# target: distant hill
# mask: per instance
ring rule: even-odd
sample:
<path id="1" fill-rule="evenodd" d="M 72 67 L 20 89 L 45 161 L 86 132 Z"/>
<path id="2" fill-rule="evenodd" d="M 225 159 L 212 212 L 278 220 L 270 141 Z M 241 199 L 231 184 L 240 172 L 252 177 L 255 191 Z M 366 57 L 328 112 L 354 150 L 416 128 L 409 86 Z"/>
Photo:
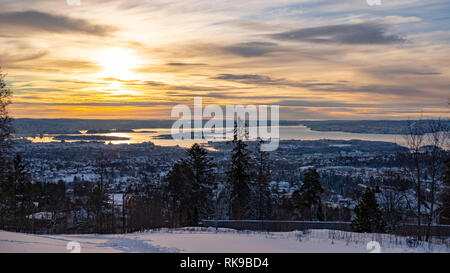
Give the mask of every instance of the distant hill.
<path id="1" fill-rule="evenodd" d="M 108 120 L 98 119 L 31 119 L 25 118 L 23 119 L 15 119 L 14 124 L 15 130 L 17 134 L 74 134 L 81 130 L 87 130 L 91 132 L 109 132 L 113 130 L 117 132 L 128 132 L 132 129 L 143 128 L 171 128 L 174 121 L 172 120 L 124 120 L 112 119 Z"/>
<path id="2" fill-rule="evenodd" d="M 422 127 L 425 134 L 429 132 L 428 124 L 431 120 L 330 120 L 328 121 L 300 121 L 300 124 L 304 125 L 315 131 L 334 131 L 356 133 L 385 134 L 408 134 L 408 129 L 410 124 L 415 124 Z M 450 131 L 450 120 L 442 120 L 443 131 Z"/>
<path id="3" fill-rule="evenodd" d="M 75 134 L 82 130 L 87 130 L 91 132 L 109 132 L 112 130 L 118 132 L 129 132 L 133 129 L 148 128 L 171 128 L 174 120 L 134 120 L 112 119 L 35 119 L 22 118 L 14 120 L 14 124 L 16 133 L 28 135 L 33 134 Z M 425 130 L 423 131 L 428 133 L 426 124 L 429 120 L 369 120 L 340 120 L 318 121 L 296 121 L 282 120 L 278 123 L 283 126 L 293 126 L 304 125 L 315 131 L 335 131 L 357 133 L 392 134 L 406 134 L 408 131 L 408 125 L 414 122 L 420 124 Z M 450 120 L 442 120 L 446 131 L 450 130 Z"/>
<path id="4" fill-rule="evenodd" d="M 111 119 L 38 119 L 21 118 L 13 120 L 16 133 L 28 135 L 33 134 L 77 134 L 81 130 L 86 130 L 90 132 L 109 132 L 113 131 L 118 132 L 131 132 L 132 129 L 149 128 L 171 128 L 175 120 L 133 120 Z M 284 125 L 288 126 L 293 125 L 300 125 L 299 121 L 280 121 L 280 125 Z"/>

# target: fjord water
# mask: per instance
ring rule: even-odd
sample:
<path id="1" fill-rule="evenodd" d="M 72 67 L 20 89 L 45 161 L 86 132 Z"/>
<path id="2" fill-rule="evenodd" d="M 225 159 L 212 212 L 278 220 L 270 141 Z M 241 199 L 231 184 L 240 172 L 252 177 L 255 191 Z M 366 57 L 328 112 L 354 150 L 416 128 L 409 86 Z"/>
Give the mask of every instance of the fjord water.
<path id="1" fill-rule="evenodd" d="M 366 134 L 360 133 L 338 132 L 314 131 L 305 126 L 279 126 L 279 134 L 281 140 L 317 140 L 321 139 L 344 140 L 350 140 L 355 139 L 371 141 L 379 141 L 392 142 L 401 145 L 404 143 L 404 138 L 402 135 L 384 134 Z M 134 129 L 135 132 L 90 134 L 88 135 L 125 137 L 129 140 L 108 140 L 104 143 L 121 144 L 127 144 L 148 142 L 151 141 L 156 145 L 165 146 L 176 146 L 187 147 L 196 142 L 202 143 L 206 143 L 208 140 L 176 140 L 169 138 L 158 138 L 158 136 L 171 134 L 171 128 L 150 128 L 152 129 L 143 128 L 139 129 Z M 30 137 L 26 138 L 34 142 L 48 142 L 57 141 L 52 138 L 57 135 L 45 135 L 42 137 Z M 233 129 L 231 128 L 226 128 L 227 132 Z M 219 134 L 215 134 L 216 138 L 220 136 Z M 87 135 L 84 131 L 82 135 Z"/>

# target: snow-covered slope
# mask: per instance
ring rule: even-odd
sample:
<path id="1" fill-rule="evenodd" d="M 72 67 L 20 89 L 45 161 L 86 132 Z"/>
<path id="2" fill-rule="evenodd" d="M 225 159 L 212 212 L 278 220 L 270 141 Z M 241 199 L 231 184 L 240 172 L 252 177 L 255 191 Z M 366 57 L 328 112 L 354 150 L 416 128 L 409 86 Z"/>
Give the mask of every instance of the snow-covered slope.
<path id="1" fill-rule="evenodd" d="M 79 244 L 82 253 L 102 252 L 188 252 L 192 253 L 199 252 L 205 253 L 232 252 L 258 253 L 279 252 L 285 253 L 292 252 L 371 252 L 366 248 L 369 241 L 377 241 L 380 245 L 380 252 L 450 252 L 449 246 L 433 244 L 429 245 L 425 243 L 413 247 L 407 238 L 382 234 L 361 234 L 341 231 L 321 230 L 271 233 L 265 232 L 249 232 L 224 229 L 185 228 L 183 229 L 170 229 L 152 230 L 140 233 L 108 235 L 89 234 L 85 235 L 44 235 L 24 234 L 0 231 L 0 252 L 71 252 Z"/>

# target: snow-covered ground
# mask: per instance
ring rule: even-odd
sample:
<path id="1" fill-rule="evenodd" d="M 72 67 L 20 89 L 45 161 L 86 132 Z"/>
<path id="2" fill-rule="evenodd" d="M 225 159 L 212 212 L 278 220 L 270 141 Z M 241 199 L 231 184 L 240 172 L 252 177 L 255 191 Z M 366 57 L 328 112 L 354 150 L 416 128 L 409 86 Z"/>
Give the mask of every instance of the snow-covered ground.
<path id="1" fill-rule="evenodd" d="M 53 253 L 57 252 L 70 253 L 79 244 L 81 253 L 99 252 L 103 253 L 118 252 L 145 252 L 149 253 L 162 252 L 216 253 L 224 252 L 243 253 L 264 253 L 321 252 L 331 253 L 342 252 L 371 252 L 367 248 L 367 242 L 376 241 L 380 244 L 380 252 L 450 252 L 448 245 L 422 243 L 413 247 L 407 238 L 384 234 L 363 234 L 339 231 L 325 230 L 318 230 L 287 232 L 267 232 L 237 231 L 228 229 L 194 228 L 184 228 L 182 229 L 164 229 L 128 234 L 102 235 L 95 234 L 77 235 L 45 235 L 25 234 L 0 231 L 0 252 L 48 252 Z"/>

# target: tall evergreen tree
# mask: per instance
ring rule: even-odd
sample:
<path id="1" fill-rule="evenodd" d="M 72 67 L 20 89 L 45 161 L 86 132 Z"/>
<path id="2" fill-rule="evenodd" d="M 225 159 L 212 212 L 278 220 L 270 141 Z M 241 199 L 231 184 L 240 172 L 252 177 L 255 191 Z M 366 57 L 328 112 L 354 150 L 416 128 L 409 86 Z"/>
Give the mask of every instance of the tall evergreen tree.
<path id="1" fill-rule="evenodd" d="M 230 213 L 233 220 L 241 220 L 247 218 L 250 212 L 249 203 L 251 196 L 250 185 L 251 181 L 250 174 L 249 151 L 247 149 L 247 144 L 244 143 L 243 138 L 240 134 L 242 128 L 236 122 L 234 130 L 234 136 L 233 141 L 234 147 L 232 151 L 231 164 L 230 170 L 228 172 L 228 181 L 231 188 L 230 199 L 231 210 Z"/>
<path id="2" fill-rule="evenodd" d="M 170 216 L 170 221 L 174 227 L 187 225 L 192 217 L 191 212 L 190 205 L 190 198 L 192 190 L 192 183 L 191 185 L 192 177 L 192 173 L 188 167 L 185 160 L 181 160 L 181 161 L 174 164 L 174 165 L 166 177 L 167 181 L 167 186 L 166 191 L 168 194 L 168 209 Z"/>
<path id="3" fill-rule="evenodd" d="M 23 221 L 21 219 L 22 216 L 20 206 L 22 203 L 26 180 L 26 175 L 25 168 L 24 164 L 22 164 L 20 155 L 17 154 L 13 161 L 13 163 L 9 169 L 7 175 L 8 180 L 4 183 L 4 187 L 6 190 L 6 200 L 5 198 L 7 213 L 7 218 L 9 218 L 9 222 L 13 225 L 16 231 L 19 231 L 20 225 Z"/>
<path id="4" fill-rule="evenodd" d="M 33 208 L 31 183 L 30 182 L 26 168 L 26 166 L 23 162 L 20 154 L 16 154 L 16 155 L 13 161 L 13 166 L 12 170 L 10 174 L 11 180 L 11 187 L 14 187 L 15 196 L 14 199 L 16 204 L 14 204 L 15 208 L 14 210 L 15 212 L 14 218 L 17 226 L 19 230 L 24 230 L 26 223 L 26 216 L 31 213 Z"/>
<path id="5" fill-rule="evenodd" d="M 95 167 L 94 171 L 99 177 L 98 182 L 97 180 L 96 185 L 92 190 L 89 200 L 89 205 L 91 209 L 95 215 L 95 220 L 96 228 L 97 232 L 102 233 L 106 231 L 105 225 L 106 217 L 106 213 L 108 209 L 109 200 L 108 191 L 108 170 L 110 166 L 105 154 L 101 153 L 97 159 L 95 163 Z"/>
<path id="6" fill-rule="evenodd" d="M 95 216 L 96 232 L 101 233 L 105 233 L 104 221 L 105 223 L 105 214 L 109 198 L 106 192 L 105 184 L 101 181 L 97 181 L 97 183 L 90 194 L 88 202 L 89 204 L 90 210 L 94 212 Z"/>
<path id="7" fill-rule="evenodd" d="M 5 79 L 4 81 L 6 75 L 1 73 L 0 69 L 0 198 L 0 218 L 4 219 L 6 212 L 7 214 L 6 197 L 9 189 L 8 181 L 10 165 L 10 157 L 9 159 L 10 151 L 10 137 L 13 130 L 12 119 L 9 115 L 7 107 L 11 102 L 11 98 L 12 94 L 11 90 L 7 87 Z"/>
<path id="8" fill-rule="evenodd" d="M 261 150 L 261 146 L 264 142 L 261 138 L 258 142 L 257 157 L 257 183 L 256 187 L 257 209 L 257 216 L 259 220 L 263 220 L 267 218 L 271 214 L 272 210 L 272 201 L 271 194 L 269 190 L 270 172 L 268 154 L 267 152 Z"/>
<path id="9" fill-rule="evenodd" d="M 382 213 L 377 203 L 374 191 L 369 188 L 367 188 L 363 195 L 361 200 L 359 204 L 354 209 L 356 216 L 352 221 L 351 226 L 353 231 L 357 232 L 380 233 L 385 231 L 386 224 L 382 216 Z"/>
<path id="10" fill-rule="evenodd" d="M 312 220 L 323 220 L 322 210 L 321 205 L 321 195 L 324 191 L 320 183 L 319 179 L 319 175 L 315 169 L 311 168 L 306 171 L 304 175 L 304 180 L 302 185 L 299 190 L 295 191 L 293 194 L 293 199 L 296 206 L 304 213 L 302 213 L 307 219 Z"/>
<path id="11" fill-rule="evenodd" d="M 195 143 L 187 152 L 188 158 L 187 156 L 186 163 L 188 168 L 191 173 L 191 197 L 192 215 L 191 224 L 196 225 L 200 219 L 206 217 L 211 213 L 212 207 L 212 190 L 214 186 L 214 174 L 212 170 L 213 164 L 207 155 L 207 150 L 201 147 L 199 144 Z"/>
<path id="12" fill-rule="evenodd" d="M 214 174 L 212 170 L 213 165 L 207 155 L 207 151 L 196 143 L 187 151 L 187 157 L 174 165 L 172 169 L 167 176 L 168 185 L 167 188 L 169 195 L 172 214 L 172 223 L 175 225 L 197 225 L 200 219 L 206 217 L 211 213 L 212 207 L 212 190 L 214 186 Z"/>
<path id="13" fill-rule="evenodd" d="M 6 74 L 2 74 L 0 69 L 0 160 L 5 160 L 4 156 L 8 154 L 9 141 L 8 141 L 13 131 L 12 119 L 9 114 L 7 107 L 11 102 L 12 92 L 7 86 L 5 79 Z"/>

